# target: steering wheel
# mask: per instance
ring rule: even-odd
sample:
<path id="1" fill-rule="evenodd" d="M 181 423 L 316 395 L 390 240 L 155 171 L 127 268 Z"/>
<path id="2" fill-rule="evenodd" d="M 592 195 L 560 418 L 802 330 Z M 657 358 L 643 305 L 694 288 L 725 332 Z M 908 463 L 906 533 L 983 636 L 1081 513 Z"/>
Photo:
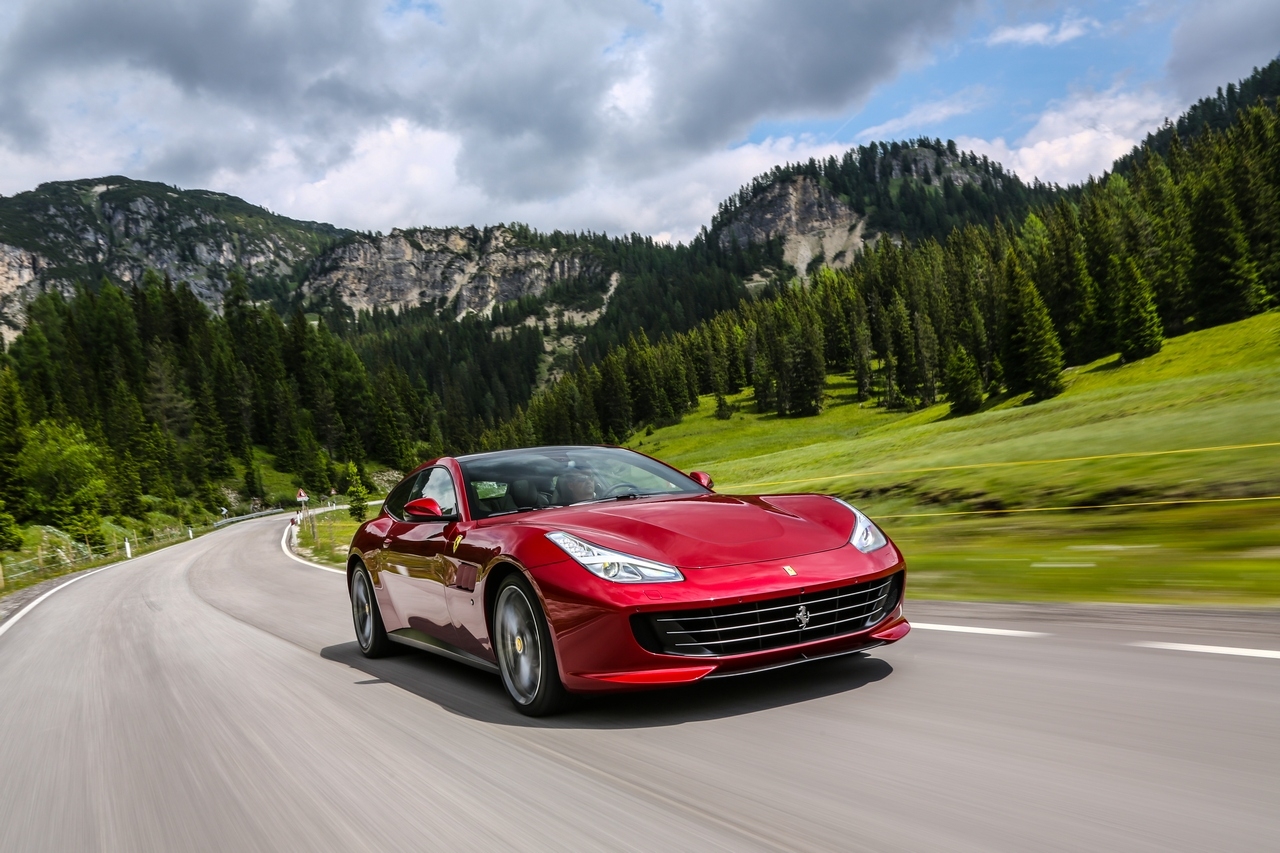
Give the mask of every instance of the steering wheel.
<path id="1" fill-rule="evenodd" d="M 623 493 L 623 489 L 630 489 L 637 493 L 640 491 L 636 485 L 625 482 L 616 484 L 605 491 L 603 498 L 616 497 Z"/>

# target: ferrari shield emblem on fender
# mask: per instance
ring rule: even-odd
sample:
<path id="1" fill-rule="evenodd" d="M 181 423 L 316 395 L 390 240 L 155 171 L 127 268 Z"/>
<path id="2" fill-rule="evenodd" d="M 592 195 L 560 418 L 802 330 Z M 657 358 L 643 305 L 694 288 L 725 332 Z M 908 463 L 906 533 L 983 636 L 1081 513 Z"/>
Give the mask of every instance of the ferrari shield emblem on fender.
<path id="1" fill-rule="evenodd" d="M 801 630 L 802 629 L 806 628 L 810 620 L 810 614 L 806 606 L 801 604 L 795 616 L 796 620 Z"/>
<path id="2" fill-rule="evenodd" d="M 452 546 L 452 551 L 456 552 L 463 538 L 463 535 L 457 535 L 453 541 Z"/>
<path id="3" fill-rule="evenodd" d="M 789 565 L 784 565 L 783 570 L 790 576 L 796 576 L 797 572 Z"/>

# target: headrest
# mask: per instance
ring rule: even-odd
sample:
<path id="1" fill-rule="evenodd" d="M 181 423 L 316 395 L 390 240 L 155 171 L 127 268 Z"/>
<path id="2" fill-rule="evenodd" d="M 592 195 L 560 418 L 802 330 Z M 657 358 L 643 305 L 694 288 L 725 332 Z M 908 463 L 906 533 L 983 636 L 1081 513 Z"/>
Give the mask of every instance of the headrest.
<path id="1" fill-rule="evenodd" d="M 535 486 L 527 479 L 519 479 L 511 482 L 509 486 L 509 493 L 518 507 L 522 509 L 536 507 L 538 503 L 539 493 Z"/>

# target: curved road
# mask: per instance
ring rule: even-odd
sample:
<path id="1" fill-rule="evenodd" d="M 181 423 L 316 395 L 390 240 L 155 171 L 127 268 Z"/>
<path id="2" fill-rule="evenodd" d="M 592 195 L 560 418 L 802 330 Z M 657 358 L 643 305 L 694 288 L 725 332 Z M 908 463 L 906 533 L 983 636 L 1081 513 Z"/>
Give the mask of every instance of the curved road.
<path id="1" fill-rule="evenodd" d="M 504 850 L 1273 850 L 1280 836 L 1280 659 L 1134 646 L 1137 641 L 1280 650 L 1278 616 L 1119 608 L 1034 608 L 909 604 L 908 616 L 921 622 L 1041 633 L 1037 636 L 922 630 L 874 654 L 671 691 L 594 700 L 561 717 L 531 722 L 511 710 L 496 678 L 417 652 L 371 663 L 354 645 L 342 577 L 291 561 L 280 552 L 281 519 L 270 518 L 242 524 L 87 576 L 38 605 L 0 636 L 0 851 Z"/>

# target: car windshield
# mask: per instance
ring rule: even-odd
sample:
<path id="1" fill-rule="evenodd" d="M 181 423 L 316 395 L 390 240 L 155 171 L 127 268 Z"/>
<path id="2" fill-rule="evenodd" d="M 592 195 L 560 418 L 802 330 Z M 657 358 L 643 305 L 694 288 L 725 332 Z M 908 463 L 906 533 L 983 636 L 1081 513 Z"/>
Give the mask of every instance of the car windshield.
<path id="1" fill-rule="evenodd" d="M 617 500 L 654 495 L 683 494 L 706 494 L 707 490 L 675 469 L 628 450 L 602 447 L 551 447 L 498 452 L 459 458 L 473 517 L 478 518 L 605 500 Z"/>

